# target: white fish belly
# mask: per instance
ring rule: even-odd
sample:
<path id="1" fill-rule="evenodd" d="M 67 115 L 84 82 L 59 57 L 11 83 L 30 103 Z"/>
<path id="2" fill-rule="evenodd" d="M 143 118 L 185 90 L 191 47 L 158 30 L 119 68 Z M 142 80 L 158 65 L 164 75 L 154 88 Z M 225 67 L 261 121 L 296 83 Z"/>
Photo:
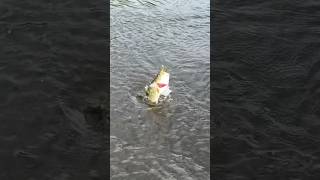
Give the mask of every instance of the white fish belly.
<path id="1" fill-rule="evenodd" d="M 161 78 L 159 81 L 161 81 L 159 83 L 165 84 L 169 85 L 169 81 L 170 75 L 169 73 L 165 73 Z"/>

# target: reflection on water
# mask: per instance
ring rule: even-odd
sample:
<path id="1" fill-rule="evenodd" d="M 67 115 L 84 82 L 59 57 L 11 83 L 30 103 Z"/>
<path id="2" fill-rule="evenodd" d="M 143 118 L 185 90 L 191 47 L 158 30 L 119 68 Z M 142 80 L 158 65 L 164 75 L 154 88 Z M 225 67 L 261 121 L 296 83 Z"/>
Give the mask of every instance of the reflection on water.
<path id="1" fill-rule="evenodd" d="M 125 179 L 152 180 L 163 179 L 167 180 L 181 179 L 185 180 L 192 179 L 209 179 L 209 135 L 210 131 L 209 108 L 209 90 L 210 86 L 209 79 L 210 72 L 209 67 L 209 28 L 210 24 L 209 15 L 209 1 L 205 0 L 197 1 L 150 1 L 152 5 L 146 5 L 145 1 L 130 1 L 118 0 L 112 2 L 111 11 L 111 115 L 110 129 L 111 133 L 110 141 L 111 159 L 111 177 L 116 180 Z M 138 95 L 142 94 L 145 86 L 154 76 L 162 64 L 169 67 L 171 77 L 170 81 L 172 100 L 161 107 L 151 107 L 145 104 Z"/>

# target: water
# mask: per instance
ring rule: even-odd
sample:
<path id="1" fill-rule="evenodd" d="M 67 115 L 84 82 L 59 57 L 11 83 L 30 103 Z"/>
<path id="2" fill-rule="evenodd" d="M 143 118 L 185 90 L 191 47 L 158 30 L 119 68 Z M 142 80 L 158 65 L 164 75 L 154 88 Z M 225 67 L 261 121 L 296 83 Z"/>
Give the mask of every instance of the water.
<path id="1" fill-rule="evenodd" d="M 107 37 L 106 24 L 107 20 L 106 5 L 102 0 L 98 2 L 75 0 L 45 2 L 37 0 L 20 1 L 16 0 L 5 0 L 0 2 L 0 132 L 0 180 L 17 180 L 21 179 L 28 180 L 73 180 L 106 179 L 110 176 L 107 165 L 108 159 L 106 109 L 108 99 L 106 78 L 107 56 Z"/>
<path id="2" fill-rule="evenodd" d="M 111 9 L 111 68 L 110 131 L 110 149 L 111 179 L 116 180 L 158 180 L 181 180 L 205 180 L 209 179 L 210 163 L 209 159 L 210 153 L 209 141 L 210 137 L 209 95 L 210 83 L 209 38 L 210 28 L 209 1 L 205 0 L 197 1 L 179 1 L 155 1 L 151 4 L 142 4 L 137 1 L 115 1 Z M 152 108 L 147 105 L 137 96 L 142 94 L 146 84 L 152 80 L 162 64 L 169 67 L 171 77 L 170 81 L 172 101 L 161 107 Z"/>
<path id="3" fill-rule="evenodd" d="M 215 4 L 214 11 L 213 57 L 214 65 L 213 101 L 214 129 L 212 130 L 214 139 L 212 148 L 213 156 L 212 172 L 217 180 L 275 179 L 292 180 L 315 180 L 320 178 L 320 169 L 319 98 L 319 55 L 320 34 L 319 21 L 320 13 L 319 9 L 320 5 L 318 1 L 309 0 L 302 1 L 229 1 L 218 0 Z"/>

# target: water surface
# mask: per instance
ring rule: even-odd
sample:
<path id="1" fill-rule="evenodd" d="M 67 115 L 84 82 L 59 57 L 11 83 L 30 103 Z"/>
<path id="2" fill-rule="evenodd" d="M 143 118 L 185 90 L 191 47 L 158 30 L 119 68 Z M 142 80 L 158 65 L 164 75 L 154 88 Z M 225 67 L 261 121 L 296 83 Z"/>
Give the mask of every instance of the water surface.
<path id="1" fill-rule="evenodd" d="M 151 5 L 142 4 L 138 2 L 131 2 L 123 3 L 118 6 L 111 6 L 111 80 L 110 123 L 111 135 L 110 139 L 111 167 L 111 176 L 113 180 L 127 179 L 134 180 L 161 180 L 188 180 L 194 179 L 205 180 L 209 179 L 209 158 L 210 154 L 209 141 L 210 128 L 209 107 L 209 92 L 210 86 L 209 77 L 210 73 L 209 46 L 210 21 L 209 16 L 209 1 L 205 0 L 197 1 L 169 1 L 155 2 Z M 152 80 L 162 64 L 169 67 L 171 77 L 172 101 L 161 108 L 151 108 L 136 97 L 142 93 L 145 85 Z"/>
<path id="2" fill-rule="evenodd" d="M 107 19 L 106 6 L 103 1 L 90 1 L 74 0 L 45 2 L 38 0 L 19 1 L 15 0 L 5 0 L 0 2 L 0 132 L 0 180 L 59 180 L 63 179 L 74 180 L 105 179 L 109 178 L 107 166 L 108 158 L 106 109 L 102 107 L 107 105 L 108 96 L 107 92 L 108 86 L 106 82 L 107 57 L 107 36 L 106 23 Z"/>
<path id="3" fill-rule="evenodd" d="M 301 1 L 241 1 L 235 0 L 229 1 L 217 0 L 214 9 L 214 22 L 213 43 L 214 47 L 213 58 L 214 62 L 213 107 L 214 123 L 217 128 L 213 130 L 214 140 L 212 149 L 214 153 L 213 160 L 213 175 L 218 180 L 274 179 L 289 180 L 315 180 L 320 178 L 320 125 L 319 121 L 320 109 L 319 93 L 320 37 L 319 19 L 320 15 L 320 5 L 318 1 L 311 0 Z"/>

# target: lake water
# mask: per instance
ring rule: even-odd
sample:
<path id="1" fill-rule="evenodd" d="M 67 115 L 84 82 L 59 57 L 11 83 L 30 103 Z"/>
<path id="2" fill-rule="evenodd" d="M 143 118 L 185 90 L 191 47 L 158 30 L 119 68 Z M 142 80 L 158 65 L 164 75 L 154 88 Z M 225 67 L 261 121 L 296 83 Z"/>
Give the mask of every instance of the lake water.
<path id="1" fill-rule="evenodd" d="M 212 129 L 214 140 L 212 148 L 213 156 L 212 172 L 216 180 L 267 180 L 271 179 L 292 180 L 317 180 L 320 176 L 320 125 L 319 121 L 320 109 L 319 86 L 320 54 L 319 1 L 310 0 L 302 1 L 279 1 L 275 0 L 267 1 L 244 1 L 234 0 L 230 1 L 216 0 L 214 8 L 213 56 L 214 70 L 213 97 L 212 95 L 214 123 L 216 128 Z"/>
<path id="2" fill-rule="evenodd" d="M 0 2 L 0 128 L 0 180 L 72 180 L 107 179 L 109 175 L 107 165 L 109 159 L 107 142 L 108 136 L 106 119 L 108 101 L 107 66 L 108 55 L 106 26 L 107 22 L 106 3 L 102 1 L 90 1 L 74 0 L 47 2 L 36 0 L 21 1 L 15 0 L 5 0 Z"/>
<path id="3" fill-rule="evenodd" d="M 110 106 L 110 149 L 111 179 L 120 180 L 208 180 L 210 169 L 210 116 L 209 112 L 210 106 L 210 25 L 210 8 L 208 0 L 192 1 L 179 0 L 175 1 L 152 1 L 152 3 L 144 3 L 147 1 L 113 1 L 111 7 L 111 45 L 110 49 L 111 59 L 111 76 L 110 89 L 111 93 Z M 137 97 L 142 94 L 145 85 L 150 82 L 158 71 L 162 64 L 169 67 L 171 77 L 170 81 L 172 101 L 161 107 L 151 108 Z"/>

